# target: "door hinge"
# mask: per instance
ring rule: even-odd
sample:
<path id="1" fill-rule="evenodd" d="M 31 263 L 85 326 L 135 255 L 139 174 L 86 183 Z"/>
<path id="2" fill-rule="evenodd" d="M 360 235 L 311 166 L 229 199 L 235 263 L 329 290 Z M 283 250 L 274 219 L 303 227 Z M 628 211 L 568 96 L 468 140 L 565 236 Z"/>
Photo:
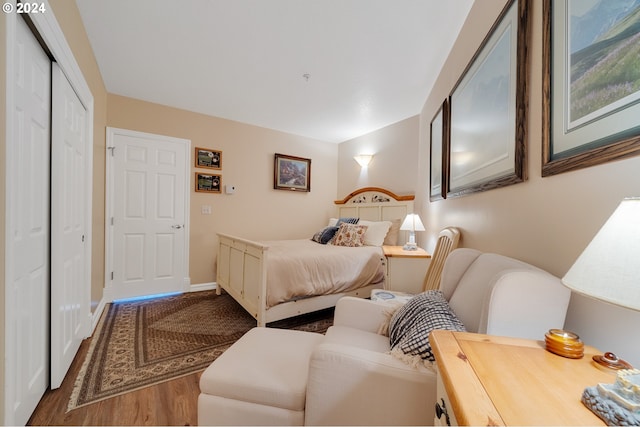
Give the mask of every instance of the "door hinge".
<path id="1" fill-rule="evenodd" d="M 114 224 L 114 217 L 111 217 L 110 222 L 112 227 Z"/>
<path id="2" fill-rule="evenodd" d="M 85 240 L 85 236 L 83 234 L 82 236 L 82 242 L 86 241 Z"/>
<path id="3" fill-rule="evenodd" d="M 112 157 L 114 156 L 115 148 L 117 147 L 113 146 L 109 146 L 111 147 L 106 147 L 107 150 L 111 150 L 110 151 Z"/>
<path id="4" fill-rule="evenodd" d="M 114 272 L 111 272 L 111 280 L 114 280 Z"/>

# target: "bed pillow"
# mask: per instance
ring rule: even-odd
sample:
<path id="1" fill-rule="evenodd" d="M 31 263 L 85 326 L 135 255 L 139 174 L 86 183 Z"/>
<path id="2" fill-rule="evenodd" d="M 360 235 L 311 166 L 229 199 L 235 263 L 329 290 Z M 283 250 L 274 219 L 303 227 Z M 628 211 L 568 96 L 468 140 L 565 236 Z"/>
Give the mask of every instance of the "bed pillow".
<path id="1" fill-rule="evenodd" d="M 338 226 L 342 223 L 348 223 L 357 224 L 359 220 L 359 218 L 349 217 L 343 217 L 341 218 L 330 218 L 328 224 L 328 226 Z"/>
<path id="2" fill-rule="evenodd" d="M 359 218 L 355 217 L 342 217 L 340 218 L 339 218 L 336 225 L 339 226 L 343 223 L 354 224 L 359 224 Z"/>
<path id="3" fill-rule="evenodd" d="M 358 225 L 346 223 L 342 223 L 330 243 L 337 246 L 358 247 L 364 246 L 364 236 L 368 227 L 363 225 Z"/>
<path id="4" fill-rule="evenodd" d="M 387 245 L 394 246 L 398 245 L 398 241 L 401 223 L 402 223 L 402 219 L 391 220 L 391 225 L 388 232 L 383 241 L 383 245 Z"/>
<path id="5" fill-rule="evenodd" d="M 312 236 L 312 240 L 319 243 L 323 244 L 327 244 L 334 236 L 339 228 L 340 227 L 334 226 L 328 226 L 316 233 Z"/>
<path id="6" fill-rule="evenodd" d="M 363 225 L 367 226 L 367 230 L 364 237 L 364 241 L 365 245 L 372 246 L 382 246 L 385 238 L 392 224 L 391 221 L 371 221 L 361 220 L 357 225 Z"/>
<path id="7" fill-rule="evenodd" d="M 389 325 L 389 335 L 391 350 L 391 354 L 408 363 L 414 365 L 435 360 L 429 340 L 429 333 L 434 330 L 466 331 L 465 327 L 452 310 L 440 290 L 431 290 L 416 295 L 405 304 L 400 307 L 392 316 Z"/>

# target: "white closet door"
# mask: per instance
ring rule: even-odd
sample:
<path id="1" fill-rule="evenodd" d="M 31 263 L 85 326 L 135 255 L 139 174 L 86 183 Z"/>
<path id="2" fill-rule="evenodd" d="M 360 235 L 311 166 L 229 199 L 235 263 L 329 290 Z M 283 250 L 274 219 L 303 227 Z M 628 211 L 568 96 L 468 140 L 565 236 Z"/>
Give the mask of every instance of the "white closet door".
<path id="1" fill-rule="evenodd" d="M 50 122 L 50 61 L 23 20 L 18 18 L 16 22 L 16 42 L 14 46 L 14 85 L 13 126 L 15 139 L 7 142 L 7 223 L 10 227 L 7 231 L 7 281 L 6 322 L 5 401 L 5 424 L 25 425 L 46 389 L 49 381 L 49 291 L 50 273 L 49 252 Z"/>
<path id="2" fill-rule="evenodd" d="M 53 62 L 52 77 L 52 93 L 54 109 L 52 113 L 52 165 L 51 276 L 51 388 L 54 389 L 60 386 L 87 332 L 89 309 L 85 267 L 87 255 L 85 239 L 86 227 L 85 210 L 88 181 L 84 179 L 86 159 L 85 148 L 86 110 L 58 65 Z"/>

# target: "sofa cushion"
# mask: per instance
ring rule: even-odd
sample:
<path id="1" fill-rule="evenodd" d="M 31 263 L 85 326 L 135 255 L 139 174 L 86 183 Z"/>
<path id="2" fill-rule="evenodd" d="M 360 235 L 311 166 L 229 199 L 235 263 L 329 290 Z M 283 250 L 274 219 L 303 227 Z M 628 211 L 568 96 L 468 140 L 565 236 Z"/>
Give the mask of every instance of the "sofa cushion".
<path id="1" fill-rule="evenodd" d="M 487 306 L 491 298 L 492 288 L 498 278 L 510 271 L 523 270 L 539 270 L 535 267 L 515 259 L 492 253 L 483 253 L 475 259 L 471 265 L 467 268 L 450 298 L 449 303 L 452 309 L 463 323 L 469 332 L 480 333 L 487 333 L 483 326 L 486 326 Z"/>
<path id="2" fill-rule="evenodd" d="M 214 361 L 203 373 L 200 379 L 200 393 L 227 399 L 296 411 L 304 411 L 309 363 L 313 350 L 325 339 L 322 334 L 297 330 L 257 327 L 250 330 Z"/>
<path id="3" fill-rule="evenodd" d="M 389 337 L 392 354 L 412 364 L 416 364 L 424 360 L 435 361 L 429 341 L 429 333 L 433 330 L 440 329 L 458 331 L 465 331 L 465 327 L 456 316 L 449 306 L 440 290 L 431 290 L 417 295 L 403 305 L 393 314 L 389 326 Z"/>
<path id="4" fill-rule="evenodd" d="M 389 339 L 385 336 L 376 333 L 370 332 L 355 328 L 346 326 L 332 326 L 327 330 L 324 342 L 327 343 L 339 344 L 352 346 L 371 351 L 385 353 L 390 350 Z"/>

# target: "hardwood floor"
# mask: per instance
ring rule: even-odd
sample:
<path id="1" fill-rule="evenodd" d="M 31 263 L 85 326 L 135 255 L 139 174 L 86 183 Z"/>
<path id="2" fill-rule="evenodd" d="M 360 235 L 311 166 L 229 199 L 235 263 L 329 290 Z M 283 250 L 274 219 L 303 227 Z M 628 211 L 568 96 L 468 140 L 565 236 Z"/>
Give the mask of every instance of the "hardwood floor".
<path id="1" fill-rule="evenodd" d="M 89 348 L 90 339 L 86 339 L 82 344 L 60 388 L 52 391 L 47 391 L 29 421 L 28 425 L 173 425 L 178 426 L 197 425 L 197 403 L 200 373 L 194 374 L 128 393 L 66 412 L 67 407 L 74 383 Z"/>

